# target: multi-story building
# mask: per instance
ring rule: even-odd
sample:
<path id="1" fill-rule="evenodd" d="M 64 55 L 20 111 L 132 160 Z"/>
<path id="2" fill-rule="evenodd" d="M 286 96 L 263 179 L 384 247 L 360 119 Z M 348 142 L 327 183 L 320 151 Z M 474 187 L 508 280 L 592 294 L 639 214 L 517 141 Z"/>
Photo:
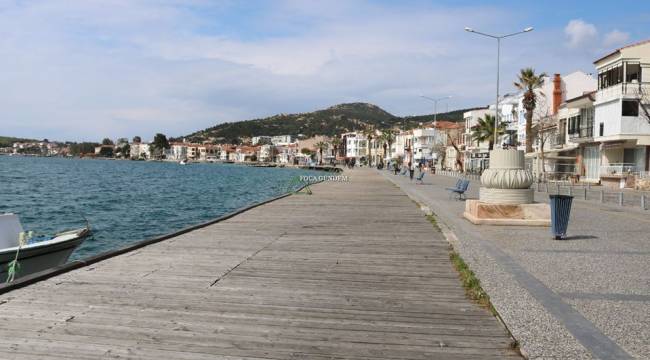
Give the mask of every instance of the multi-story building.
<path id="1" fill-rule="evenodd" d="M 184 143 L 171 143 L 170 148 L 167 155 L 167 159 L 178 161 L 184 160 L 188 158 L 188 145 Z"/>
<path id="2" fill-rule="evenodd" d="M 292 164 L 297 163 L 293 160 L 295 160 L 296 156 L 299 152 L 298 144 L 288 144 L 290 145 L 277 146 L 276 148 L 277 152 L 276 159 L 277 162 L 283 164 Z"/>
<path id="3" fill-rule="evenodd" d="M 346 159 L 354 159 L 359 164 L 361 160 L 365 160 L 367 153 L 367 146 L 368 146 L 366 137 L 362 134 L 357 132 L 351 132 L 342 134 L 342 145 L 344 154 Z"/>
<path id="4" fill-rule="evenodd" d="M 631 186 L 636 176 L 647 176 L 650 166 L 650 40 L 620 48 L 594 61 L 598 75 L 598 89 L 595 95 L 594 107 L 595 113 L 594 141 L 599 142 L 601 150 L 601 161 L 600 178 L 603 184 L 613 186 Z"/>
<path id="5" fill-rule="evenodd" d="M 480 142 L 474 139 L 473 135 L 473 131 L 478 124 L 479 119 L 484 119 L 486 114 L 494 115 L 494 110 L 487 108 L 479 108 L 464 113 L 463 116 L 465 125 L 464 140 L 465 145 L 464 158 L 464 166 L 466 171 L 480 173 L 489 165 L 489 143 L 486 141 Z"/>
<path id="6" fill-rule="evenodd" d="M 272 142 L 272 137 L 270 136 L 255 136 L 251 138 L 251 141 L 252 145 L 256 145 L 271 144 Z"/>
<path id="7" fill-rule="evenodd" d="M 271 137 L 271 143 L 276 146 L 281 145 L 287 145 L 295 142 L 295 137 L 292 135 L 278 135 L 280 136 L 275 136 Z"/>
<path id="8" fill-rule="evenodd" d="M 263 162 L 272 162 L 275 160 L 276 148 L 275 146 L 268 144 L 264 144 L 259 147 L 259 150 L 258 161 Z"/>

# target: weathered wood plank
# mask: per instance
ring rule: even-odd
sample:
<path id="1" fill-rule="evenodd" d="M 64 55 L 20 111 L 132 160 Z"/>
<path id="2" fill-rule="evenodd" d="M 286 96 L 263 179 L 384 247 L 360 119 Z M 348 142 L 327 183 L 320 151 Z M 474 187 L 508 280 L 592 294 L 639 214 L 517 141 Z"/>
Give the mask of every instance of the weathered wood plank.
<path id="1" fill-rule="evenodd" d="M 296 195 L 270 203 L 216 224 L 97 263 L 0 296 L 0 344 L 4 358 L 47 359 L 69 358 L 200 359 L 485 359 L 519 357 L 509 347 L 511 340 L 502 326 L 485 310 L 467 299 L 449 259 L 448 245 L 404 194 L 370 170 L 350 172 L 350 183 L 325 183 L 314 186 L 312 196 Z"/>

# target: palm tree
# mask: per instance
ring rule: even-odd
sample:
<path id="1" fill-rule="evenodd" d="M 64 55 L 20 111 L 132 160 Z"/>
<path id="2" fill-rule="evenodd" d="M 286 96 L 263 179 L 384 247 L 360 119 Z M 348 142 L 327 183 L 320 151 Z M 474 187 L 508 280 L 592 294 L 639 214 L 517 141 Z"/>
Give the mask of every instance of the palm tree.
<path id="1" fill-rule="evenodd" d="M 383 140 L 384 157 L 386 157 L 390 158 L 390 149 L 395 139 L 395 132 L 391 129 L 387 129 L 382 132 L 381 136 L 382 142 Z M 388 148 L 388 153 L 387 151 Z"/>
<path id="2" fill-rule="evenodd" d="M 338 155 L 338 151 L 341 144 L 341 139 L 338 137 L 333 137 L 330 141 L 330 146 L 331 144 L 333 149 L 335 160 Z"/>
<path id="3" fill-rule="evenodd" d="M 319 152 L 319 165 L 322 165 L 323 155 L 323 151 L 328 148 L 328 144 L 326 142 L 320 141 L 319 142 L 315 144 L 315 148 L 317 148 Z"/>
<path id="4" fill-rule="evenodd" d="M 495 116 L 488 114 L 486 114 L 484 118 L 479 118 L 478 123 L 475 127 L 473 131 L 472 136 L 477 142 L 489 141 L 489 150 L 493 150 L 494 145 L 495 141 L 494 137 L 495 129 Z M 497 131 L 499 136 L 505 132 L 505 124 L 503 123 L 499 123 Z"/>
<path id="5" fill-rule="evenodd" d="M 372 125 L 367 125 L 365 129 L 364 128 L 363 133 L 365 136 L 367 141 L 366 145 L 367 151 L 366 149 L 367 155 L 367 162 L 369 167 L 372 166 L 371 156 L 371 150 L 370 145 L 372 140 L 375 135 L 375 131 Z"/>
<path id="6" fill-rule="evenodd" d="M 537 104 L 537 97 L 535 90 L 543 86 L 544 82 L 544 79 L 547 75 L 543 73 L 536 75 L 533 68 L 525 68 L 520 70 L 520 73 L 516 82 L 514 82 L 514 86 L 518 89 L 524 91 L 523 107 L 526 111 L 526 124 L 525 128 L 526 134 L 526 152 L 529 153 L 533 151 L 532 147 L 533 143 L 532 123 L 534 111 Z"/>

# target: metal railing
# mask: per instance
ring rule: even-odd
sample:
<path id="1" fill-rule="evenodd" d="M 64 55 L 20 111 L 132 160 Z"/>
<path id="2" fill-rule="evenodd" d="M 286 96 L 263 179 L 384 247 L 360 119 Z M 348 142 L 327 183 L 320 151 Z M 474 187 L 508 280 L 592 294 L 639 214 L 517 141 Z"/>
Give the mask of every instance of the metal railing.
<path id="1" fill-rule="evenodd" d="M 638 174 L 640 169 L 635 163 L 611 163 L 607 165 L 602 165 L 600 168 L 600 175 L 621 175 L 634 174 Z"/>
<path id="2" fill-rule="evenodd" d="M 650 206 L 650 191 L 629 190 L 613 191 L 613 189 L 604 188 L 603 186 L 594 186 L 590 183 L 575 184 L 570 181 L 549 181 L 547 182 L 535 182 L 530 186 L 536 191 L 551 194 L 558 194 L 574 196 L 577 199 L 605 204 L 614 204 L 620 206 L 639 208 L 643 210 L 648 210 Z M 455 171 L 438 170 L 435 174 L 480 181 L 480 175 L 474 174 L 468 174 Z"/>
<path id="3" fill-rule="evenodd" d="M 569 133 L 569 137 L 570 139 L 583 138 L 592 138 L 593 136 L 593 126 L 589 126 L 591 127 L 586 127 L 578 129 L 575 130 L 579 130 L 578 131 L 571 133 Z"/>

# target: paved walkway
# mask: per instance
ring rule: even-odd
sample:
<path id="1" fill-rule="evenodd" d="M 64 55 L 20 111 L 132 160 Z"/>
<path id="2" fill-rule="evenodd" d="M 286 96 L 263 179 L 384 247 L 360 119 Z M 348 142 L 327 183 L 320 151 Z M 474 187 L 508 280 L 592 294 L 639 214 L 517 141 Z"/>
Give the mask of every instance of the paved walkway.
<path id="1" fill-rule="evenodd" d="M 222 222 L 16 290 L 0 296 L 0 359 L 95 359 L 99 358 L 164 359 L 475 359 L 518 358 L 504 327 L 485 309 L 468 300 L 448 257 L 448 244 L 404 193 L 372 170 L 349 170 L 350 183 L 324 183 L 313 186 L 313 195 L 293 195 L 256 208 Z"/>
<path id="2" fill-rule="evenodd" d="M 650 213 L 579 200 L 574 202 L 569 229 L 570 240 L 566 241 L 551 241 L 549 228 L 474 225 L 463 219 L 464 202 L 450 199 L 444 187 L 452 186 L 458 179 L 445 176 L 426 174 L 425 185 L 416 185 L 404 177 L 382 172 L 384 176 L 393 181 L 412 197 L 425 204 L 449 227 L 453 241 L 463 257 L 477 273 L 497 309 L 514 335 L 520 342 L 523 350 L 532 358 L 582 358 L 621 359 L 631 358 L 650 359 L 650 236 Z M 478 198 L 479 182 L 471 182 L 469 198 Z M 537 201 L 548 201 L 547 194 L 537 193 Z"/>

